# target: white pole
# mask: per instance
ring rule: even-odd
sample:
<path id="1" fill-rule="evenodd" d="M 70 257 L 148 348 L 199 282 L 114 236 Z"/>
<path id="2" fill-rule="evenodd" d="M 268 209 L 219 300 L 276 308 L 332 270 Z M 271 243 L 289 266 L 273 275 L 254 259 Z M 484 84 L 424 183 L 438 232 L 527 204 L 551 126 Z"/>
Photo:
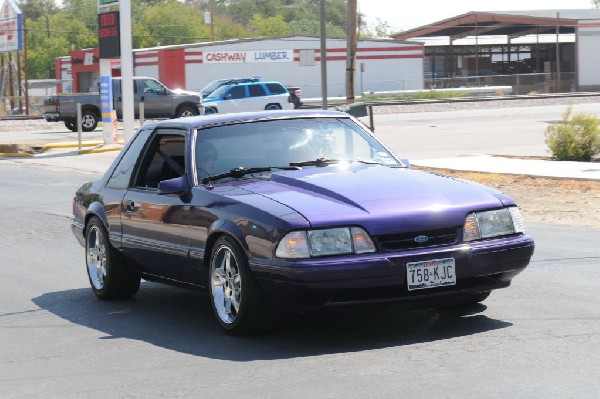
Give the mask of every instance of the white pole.
<path id="1" fill-rule="evenodd" d="M 132 45 L 131 22 L 131 0 L 120 0 L 120 24 L 121 58 L 122 98 L 123 138 L 126 143 L 130 139 L 134 131 L 134 104 L 133 81 L 133 60 Z"/>

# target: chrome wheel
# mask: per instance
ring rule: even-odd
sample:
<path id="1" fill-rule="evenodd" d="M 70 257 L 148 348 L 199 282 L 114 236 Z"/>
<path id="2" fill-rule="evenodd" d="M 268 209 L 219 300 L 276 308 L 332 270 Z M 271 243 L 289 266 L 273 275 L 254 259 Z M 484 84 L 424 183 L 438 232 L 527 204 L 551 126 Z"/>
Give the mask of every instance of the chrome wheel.
<path id="1" fill-rule="evenodd" d="M 95 115 L 90 113 L 85 113 L 82 117 L 82 130 L 85 131 L 91 131 L 95 129 L 97 125 L 97 119 Z"/>
<path id="2" fill-rule="evenodd" d="M 186 106 L 179 110 L 178 116 L 181 117 L 189 117 L 198 115 L 198 112 L 194 109 L 188 106 Z"/>
<path id="3" fill-rule="evenodd" d="M 87 236 L 86 257 L 87 268 L 90 281 L 95 289 L 100 290 L 104 288 L 107 271 L 107 256 L 106 245 L 104 241 L 104 236 L 97 225 L 93 225 L 90 230 Z"/>
<path id="4" fill-rule="evenodd" d="M 214 308 L 221 321 L 226 324 L 231 324 L 235 322 L 239 314 L 242 297 L 242 282 L 239 263 L 231 248 L 227 245 L 222 244 L 216 249 L 211 260 L 211 291 Z"/>

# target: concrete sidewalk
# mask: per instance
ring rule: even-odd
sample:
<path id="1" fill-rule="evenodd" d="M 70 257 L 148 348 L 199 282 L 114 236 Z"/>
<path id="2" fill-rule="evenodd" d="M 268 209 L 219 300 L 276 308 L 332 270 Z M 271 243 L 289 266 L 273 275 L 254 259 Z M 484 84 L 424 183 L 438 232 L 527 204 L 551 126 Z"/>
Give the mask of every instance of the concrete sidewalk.
<path id="1" fill-rule="evenodd" d="M 409 160 L 412 165 L 426 167 L 479 172 L 513 174 L 558 178 L 569 178 L 593 180 L 600 181 L 600 162 L 578 162 L 531 159 L 485 155 L 468 155 L 459 157 Z M 103 172 L 110 164 L 122 147 L 122 144 L 103 145 L 101 141 L 84 141 L 80 150 L 77 143 L 71 142 L 58 142 L 45 144 L 40 149 L 40 153 L 34 154 L 23 152 L 5 152 L 11 145 L 0 145 L 0 160 L 18 157 L 27 158 L 29 162 L 50 165 L 91 172 Z"/>
<path id="2" fill-rule="evenodd" d="M 466 171 L 529 175 L 558 178 L 570 178 L 596 180 L 600 181 L 600 162 L 584 162 L 558 161 L 484 155 L 471 155 L 459 157 L 416 160 L 410 160 L 412 165 Z"/>

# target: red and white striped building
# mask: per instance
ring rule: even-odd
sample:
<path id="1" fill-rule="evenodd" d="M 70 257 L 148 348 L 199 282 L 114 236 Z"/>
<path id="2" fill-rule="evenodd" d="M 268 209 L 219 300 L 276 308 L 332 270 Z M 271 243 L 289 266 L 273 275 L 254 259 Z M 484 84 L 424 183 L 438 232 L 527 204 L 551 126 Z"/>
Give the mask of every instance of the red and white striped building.
<path id="1" fill-rule="evenodd" d="M 198 91 L 213 79 L 258 76 L 263 80 L 279 81 L 287 85 L 301 86 L 304 98 L 321 97 L 321 61 L 320 38 L 310 36 L 286 36 L 167 46 L 134 50 L 134 75 L 155 77 L 170 88 Z M 365 92 L 408 90 L 419 90 L 423 88 L 423 68 L 424 48 L 421 43 L 382 39 L 363 39 L 357 45 L 355 83 L 356 95 Z M 63 80 L 62 92 L 80 92 L 97 91 L 99 79 L 98 49 L 74 50 L 69 57 L 56 58 L 57 79 Z M 328 38 L 326 42 L 328 95 L 332 97 L 345 97 L 346 39 Z M 120 65 L 118 60 L 113 60 L 113 76 L 120 76 Z"/>

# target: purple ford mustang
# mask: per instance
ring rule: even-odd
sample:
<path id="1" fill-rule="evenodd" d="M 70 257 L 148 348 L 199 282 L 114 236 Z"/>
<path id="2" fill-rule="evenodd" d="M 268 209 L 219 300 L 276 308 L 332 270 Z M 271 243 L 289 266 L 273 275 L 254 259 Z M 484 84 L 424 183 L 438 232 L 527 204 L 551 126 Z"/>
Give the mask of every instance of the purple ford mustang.
<path id="1" fill-rule="evenodd" d="M 397 158 L 358 121 L 345 113 L 330 111 L 271 111 L 183 118 L 142 126 L 101 179 L 82 185 L 75 194 L 72 230 L 85 249 L 88 276 L 94 293 L 101 299 L 131 297 L 140 289 L 140 278 L 207 290 L 217 321 L 229 334 L 242 334 L 264 329 L 273 319 L 273 311 L 294 311 L 346 305 L 397 302 L 409 308 L 472 304 L 485 300 L 492 290 L 509 286 L 512 279 L 527 266 L 534 251 L 534 241 L 525 233 L 518 207 L 510 197 L 498 191 L 471 182 L 411 169 L 407 162 Z"/>

